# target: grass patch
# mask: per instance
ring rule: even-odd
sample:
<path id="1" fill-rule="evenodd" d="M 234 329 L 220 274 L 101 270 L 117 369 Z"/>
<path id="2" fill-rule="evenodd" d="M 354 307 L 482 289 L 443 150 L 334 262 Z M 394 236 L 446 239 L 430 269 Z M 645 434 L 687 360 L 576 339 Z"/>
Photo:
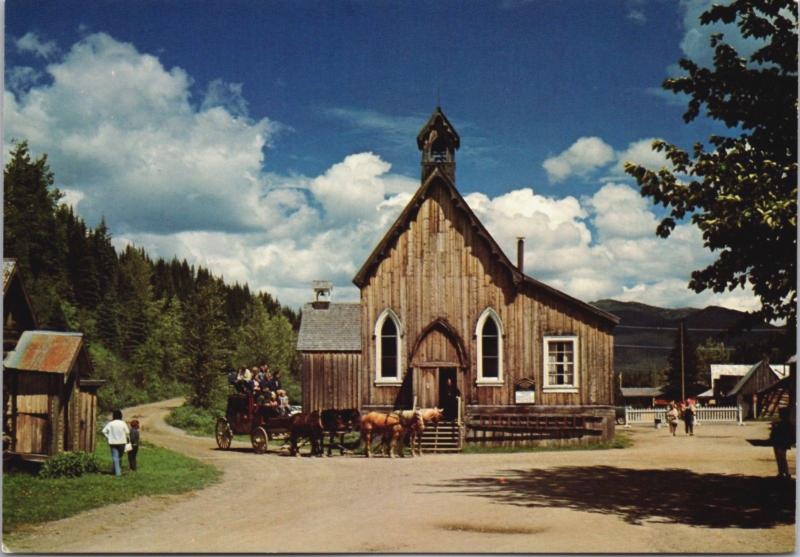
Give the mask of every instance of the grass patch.
<path id="1" fill-rule="evenodd" d="M 207 436 L 214 436 L 217 417 L 224 416 L 225 412 L 224 408 L 221 409 L 213 407 L 208 409 L 199 408 L 185 404 L 172 410 L 166 417 L 165 421 L 170 425 L 183 430 L 192 435 Z"/>
<path id="2" fill-rule="evenodd" d="M 463 448 L 463 453 L 468 454 L 497 453 L 542 452 L 565 451 L 603 450 L 616 449 L 624 449 L 632 446 L 633 442 L 631 438 L 628 434 L 624 433 L 617 433 L 613 439 L 609 441 L 570 445 L 556 446 L 518 446 L 514 447 L 508 446 L 484 446 L 466 443 Z"/>
<path id="3" fill-rule="evenodd" d="M 163 448 L 144 443 L 140 446 L 138 457 L 138 471 L 131 472 L 124 457 L 123 475 L 118 478 L 110 473 L 111 465 L 110 450 L 105 442 L 99 440 L 96 455 L 101 472 L 88 474 L 75 478 L 60 478 L 44 479 L 26 471 L 6 472 L 3 477 L 3 533 L 10 533 L 21 525 L 50 521 L 68 517 L 83 511 L 115 503 L 120 503 L 145 495 L 177 494 L 199 489 L 218 481 L 222 473 L 214 467 Z"/>
<path id="4" fill-rule="evenodd" d="M 474 532 L 488 534 L 538 534 L 547 530 L 541 527 L 536 527 L 500 525 L 461 523 L 441 523 L 436 525 L 438 528 L 449 531 L 466 532 Z"/>

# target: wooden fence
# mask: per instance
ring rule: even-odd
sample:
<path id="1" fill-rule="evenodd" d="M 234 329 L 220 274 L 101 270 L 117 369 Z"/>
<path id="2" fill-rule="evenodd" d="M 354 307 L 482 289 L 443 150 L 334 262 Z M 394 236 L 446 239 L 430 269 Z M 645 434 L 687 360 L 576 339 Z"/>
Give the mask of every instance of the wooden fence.
<path id="1" fill-rule="evenodd" d="M 548 444 L 555 443 L 587 442 L 591 440 L 607 440 L 613 437 L 613 408 L 607 407 L 592 409 L 576 407 L 516 409 L 499 407 L 493 408 L 472 406 L 467 409 L 465 420 L 465 442 L 483 445 L 519 446 L 544 442 Z"/>
<path id="2" fill-rule="evenodd" d="M 742 406 L 721 407 L 709 406 L 697 408 L 695 415 L 695 425 L 699 425 L 703 423 L 735 423 L 739 425 L 743 425 Z M 666 408 L 650 408 L 642 409 L 625 407 L 625 427 L 642 424 L 659 426 L 666 423 Z"/>

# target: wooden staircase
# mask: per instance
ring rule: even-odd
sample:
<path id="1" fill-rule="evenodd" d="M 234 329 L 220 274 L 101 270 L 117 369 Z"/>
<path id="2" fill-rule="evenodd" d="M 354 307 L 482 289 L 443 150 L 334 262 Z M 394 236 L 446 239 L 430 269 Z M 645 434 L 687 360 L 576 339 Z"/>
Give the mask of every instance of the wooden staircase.
<path id="1" fill-rule="evenodd" d="M 427 424 L 423 432 L 421 439 L 421 445 L 422 453 L 452 453 L 461 452 L 462 448 L 462 438 L 458 422 L 454 421 L 441 421 L 437 424 Z"/>

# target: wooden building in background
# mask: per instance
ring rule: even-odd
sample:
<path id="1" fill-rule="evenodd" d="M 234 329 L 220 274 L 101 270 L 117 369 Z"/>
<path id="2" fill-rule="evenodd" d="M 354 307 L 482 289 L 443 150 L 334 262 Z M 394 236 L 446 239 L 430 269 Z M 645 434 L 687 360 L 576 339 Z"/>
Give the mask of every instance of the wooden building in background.
<path id="1" fill-rule="evenodd" d="M 728 400 L 734 401 L 734 404 L 742 406 L 742 414 L 745 419 L 751 419 L 761 417 L 758 412 L 764 405 L 759 403 L 759 393 L 765 391 L 776 384 L 783 378 L 783 374 L 770 366 L 769 361 L 765 359 L 752 366 L 744 376 L 736 383 L 734 387 L 725 394 Z"/>
<path id="2" fill-rule="evenodd" d="M 3 276 L 4 298 L 3 313 L 4 317 L 3 338 L 3 357 L 15 347 L 23 331 L 37 329 L 37 322 L 29 299 L 19 275 L 16 259 L 3 259 Z"/>
<path id="3" fill-rule="evenodd" d="M 360 288 L 359 321 L 360 344 L 353 341 L 347 348 L 332 341 L 307 358 L 311 343 L 338 334 L 320 324 L 320 311 L 342 311 L 343 304 L 328 303 L 327 309 L 304 309 L 298 346 L 304 358 L 304 391 L 322 393 L 311 403 L 316 407 L 336 407 L 318 384 L 332 377 L 351 382 L 361 410 L 443 406 L 448 381 L 461 393 L 462 415 L 468 439 L 507 438 L 500 434 L 548 429 L 592 433 L 606 438 L 614 435 L 613 329 L 619 318 L 523 274 L 524 244 L 518 240 L 518 262 L 513 264 L 466 203 L 455 186 L 455 153 L 460 145 L 459 135 L 438 106 L 416 139 L 422 154 L 422 180 L 418 190 L 352 280 Z M 325 357 L 336 363 L 337 371 L 321 363 Z M 356 307 L 348 307 L 349 320 L 354 318 Z M 347 331 L 355 331 L 355 323 L 348 320 Z M 353 355 L 345 364 L 344 353 Z"/>
<path id="4" fill-rule="evenodd" d="M 91 379 L 92 368 L 81 333 L 35 330 L 36 320 L 13 260 L 4 260 L 4 351 L 3 374 L 3 444 L 4 458 L 17 456 L 27 460 L 40 461 L 60 452 L 81 450 L 93 453 L 96 445 L 95 430 L 97 410 L 97 390 L 105 381 Z"/>

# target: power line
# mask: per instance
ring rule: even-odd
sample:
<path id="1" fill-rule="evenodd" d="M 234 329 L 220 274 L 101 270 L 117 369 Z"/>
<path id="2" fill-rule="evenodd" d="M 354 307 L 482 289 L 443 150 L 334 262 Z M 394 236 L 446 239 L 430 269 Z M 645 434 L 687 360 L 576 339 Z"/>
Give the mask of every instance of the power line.
<path id="1" fill-rule="evenodd" d="M 620 344 L 614 343 L 614 347 L 624 348 L 645 349 L 668 350 L 672 350 L 672 347 L 657 346 L 649 345 L 636 345 Z"/>
<path id="2" fill-rule="evenodd" d="M 645 330 L 651 330 L 670 331 L 674 332 L 680 329 L 676 327 L 642 326 L 628 325 L 616 325 L 616 328 L 621 328 Z M 730 329 L 720 328 L 686 328 L 685 331 L 700 332 L 734 332 Z M 739 331 L 740 333 L 759 332 L 767 332 L 784 333 L 786 329 L 779 328 L 775 329 L 748 329 Z"/>

